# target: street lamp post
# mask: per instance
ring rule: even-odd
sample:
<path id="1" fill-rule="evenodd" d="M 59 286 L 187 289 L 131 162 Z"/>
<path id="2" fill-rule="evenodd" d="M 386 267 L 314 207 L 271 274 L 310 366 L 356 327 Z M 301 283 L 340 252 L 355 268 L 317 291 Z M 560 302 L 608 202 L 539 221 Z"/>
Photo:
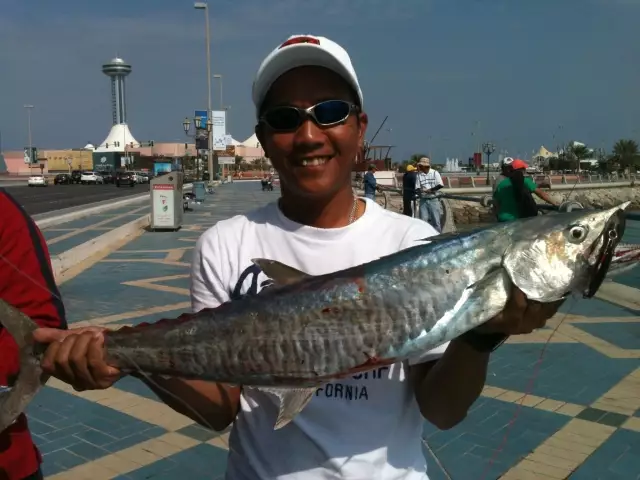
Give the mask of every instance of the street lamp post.
<path id="1" fill-rule="evenodd" d="M 493 143 L 487 142 L 489 143 L 484 143 L 482 147 L 483 151 L 487 156 L 487 183 L 486 181 L 487 186 L 490 186 L 490 158 L 491 154 L 495 151 L 496 147 Z"/>
<path id="2" fill-rule="evenodd" d="M 219 80 L 219 106 L 220 110 L 224 110 L 225 109 L 223 101 L 223 75 L 221 74 L 215 74 L 214 73 L 213 78 Z"/>
<path id="3" fill-rule="evenodd" d="M 212 104 L 211 81 L 212 77 L 211 72 L 210 36 L 209 11 L 207 2 L 194 2 L 194 8 L 200 10 L 204 10 L 205 16 L 206 42 L 207 79 L 208 97 L 208 101 L 207 128 L 211 119 Z M 212 142 L 211 131 L 208 127 L 209 132 L 208 137 L 208 167 L 210 180 L 213 180 L 214 164 L 212 152 Z M 215 172 L 218 170 L 217 165 L 215 165 Z"/>
<path id="4" fill-rule="evenodd" d="M 193 121 L 195 129 L 195 133 L 191 134 L 190 132 L 191 126 L 191 120 L 187 116 L 182 123 L 185 134 L 189 137 L 193 137 L 196 144 L 197 130 L 202 127 L 202 117 L 195 117 Z M 206 126 L 208 133 L 208 135 L 210 138 L 213 125 L 211 118 L 207 119 Z M 208 160 L 210 166 L 211 164 L 211 150 L 208 150 Z M 209 175 L 209 179 L 212 180 L 212 175 L 210 170 Z M 199 168 L 196 164 L 198 174 L 199 172 Z"/>
<path id="5" fill-rule="evenodd" d="M 29 164 L 30 171 L 32 170 L 33 160 L 33 152 L 31 124 L 31 111 L 35 106 L 27 104 L 23 106 L 27 110 L 28 130 L 28 144 L 29 152 L 30 166 Z"/>

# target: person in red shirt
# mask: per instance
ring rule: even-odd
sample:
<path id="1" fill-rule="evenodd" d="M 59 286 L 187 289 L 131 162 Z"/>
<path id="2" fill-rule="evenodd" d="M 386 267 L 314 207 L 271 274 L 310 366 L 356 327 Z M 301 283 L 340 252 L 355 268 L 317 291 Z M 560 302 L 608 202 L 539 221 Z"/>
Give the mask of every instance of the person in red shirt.
<path id="1" fill-rule="evenodd" d="M 63 329 L 67 328 L 64 306 L 54 280 L 49 253 L 45 240 L 36 224 L 13 197 L 5 190 L 0 188 L 0 298 L 20 310 L 40 326 Z M 40 468 L 42 460 L 29 431 L 26 417 L 23 413 L 10 427 L 0 433 L 0 480 L 37 480 L 43 478 Z M 19 355 L 17 346 L 11 335 L 0 325 L 0 386 L 11 386 L 19 370 Z"/>

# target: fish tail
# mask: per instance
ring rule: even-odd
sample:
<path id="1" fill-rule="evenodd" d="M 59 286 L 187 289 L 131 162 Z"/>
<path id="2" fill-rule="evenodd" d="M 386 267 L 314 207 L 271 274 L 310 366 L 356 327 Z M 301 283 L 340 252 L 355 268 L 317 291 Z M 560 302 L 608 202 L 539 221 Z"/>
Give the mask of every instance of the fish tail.
<path id="1" fill-rule="evenodd" d="M 20 371 L 14 386 L 0 387 L 0 433 L 13 424 L 42 386 L 42 371 L 38 351 L 42 348 L 32 340 L 32 332 L 39 327 L 29 317 L 4 301 L 0 299 L 0 322 L 17 343 L 20 357 Z"/>

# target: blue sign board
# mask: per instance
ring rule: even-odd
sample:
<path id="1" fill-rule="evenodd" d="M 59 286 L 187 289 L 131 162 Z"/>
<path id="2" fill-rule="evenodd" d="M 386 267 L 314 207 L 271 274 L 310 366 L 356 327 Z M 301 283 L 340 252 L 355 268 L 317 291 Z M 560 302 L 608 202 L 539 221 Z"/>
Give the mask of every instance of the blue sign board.
<path id="1" fill-rule="evenodd" d="M 160 175 L 164 173 L 168 173 L 172 171 L 172 163 L 156 162 L 153 169 L 154 171 L 154 176 L 156 176 Z"/>
<path id="2" fill-rule="evenodd" d="M 208 113 L 206 110 L 195 110 L 195 117 L 200 119 L 200 125 L 199 129 L 196 125 L 195 145 L 197 150 L 207 150 L 209 147 L 209 132 L 207 131 Z"/>

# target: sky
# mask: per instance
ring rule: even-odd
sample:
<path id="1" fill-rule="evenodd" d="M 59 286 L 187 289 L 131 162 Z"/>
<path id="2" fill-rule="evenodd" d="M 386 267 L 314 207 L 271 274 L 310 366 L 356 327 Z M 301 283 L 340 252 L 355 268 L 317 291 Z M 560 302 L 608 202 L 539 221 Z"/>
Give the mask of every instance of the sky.
<path id="1" fill-rule="evenodd" d="M 618 138 L 640 138 L 640 0 L 209 0 L 212 40 L 212 74 L 222 74 L 223 104 L 229 107 L 228 131 L 240 142 L 252 134 L 255 121 L 251 95 L 252 79 L 263 57 L 293 33 L 324 35 L 343 45 L 350 54 L 360 80 L 370 124 L 369 140 L 386 116 L 389 117 L 373 143 L 395 145 L 390 155 L 399 162 L 416 153 L 427 153 L 444 164 L 444 157 L 468 158 L 481 142 L 492 141 L 500 152 L 526 157 L 543 145 L 552 150 L 562 143 L 574 140 L 609 149 Z M 196 110 L 206 109 L 207 91 L 204 14 L 188 0 L 0 0 L 0 127 L 3 151 L 21 149 L 27 145 L 27 116 L 23 105 L 31 103 L 33 144 L 41 149 L 80 148 L 88 142 L 100 144 L 111 129 L 110 85 L 100 66 L 118 54 L 134 67 L 127 81 L 127 113 L 130 129 L 138 141 L 185 142 L 182 121 Z M 220 81 L 213 80 L 213 107 L 220 106 Z"/>

